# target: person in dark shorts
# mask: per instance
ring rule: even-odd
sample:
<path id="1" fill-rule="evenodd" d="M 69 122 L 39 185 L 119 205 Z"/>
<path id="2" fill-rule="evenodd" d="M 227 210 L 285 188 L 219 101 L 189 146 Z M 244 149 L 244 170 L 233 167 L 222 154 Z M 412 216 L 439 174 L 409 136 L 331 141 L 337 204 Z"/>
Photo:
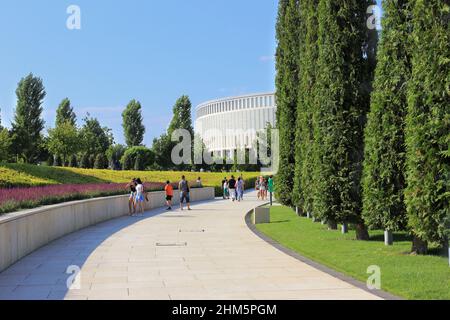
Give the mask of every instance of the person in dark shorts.
<path id="1" fill-rule="evenodd" d="M 236 183 L 237 183 L 234 177 L 235 176 L 231 176 L 231 178 L 228 182 L 228 187 L 230 195 L 231 200 L 234 202 L 236 199 Z"/>
<path id="2" fill-rule="evenodd" d="M 126 188 L 130 190 L 129 203 L 129 215 L 132 216 L 135 212 L 135 204 L 136 188 L 137 182 L 136 184 L 136 179 L 132 179 L 132 181 L 126 185 Z"/>
<path id="3" fill-rule="evenodd" d="M 183 174 L 182 179 L 179 183 L 180 199 L 180 209 L 183 210 L 183 204 L 186 200 L 188 210 L 191 210 L 190 205 L 190 199 L 189 194 L 190 190 L 189 185 L 184 175 Z"/>
<path id="4" fill-rule="evenodd" d="M 166 205 L 168 206 L 167 210 L 172 210 L 172 206 L 173 192 L 173 187 L 170 183 L 170 181 L 167 181 L 164 190 L 165 190 L 166 198 Z"/>

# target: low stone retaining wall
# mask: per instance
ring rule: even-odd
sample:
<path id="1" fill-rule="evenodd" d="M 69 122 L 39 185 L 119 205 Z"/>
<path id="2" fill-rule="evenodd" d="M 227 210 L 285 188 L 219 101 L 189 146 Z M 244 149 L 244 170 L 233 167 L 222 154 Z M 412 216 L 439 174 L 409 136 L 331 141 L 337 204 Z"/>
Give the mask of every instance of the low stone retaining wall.
<path id="1" fill-rule="evenodd" d="M 125 195 L 70 202 L 7 214 L 0 217 L 0 272 L 4 270 L 22 258 L 43 246 L 59 238 L 79 230 L 105 221 L 123 216 L 128 214 L 128 202 L 129 196 Z M 191 202 L 214 199 L 214 187 L 206 188 L 192 188 L 190 194 Z M 149 210 L 165 206 L 165 192 L 152 192 L 148 194 L 149 202 L 145 202 L 145 209 Z M 179 195 L 176 189 L 173 204 L 179 204 Z"/>

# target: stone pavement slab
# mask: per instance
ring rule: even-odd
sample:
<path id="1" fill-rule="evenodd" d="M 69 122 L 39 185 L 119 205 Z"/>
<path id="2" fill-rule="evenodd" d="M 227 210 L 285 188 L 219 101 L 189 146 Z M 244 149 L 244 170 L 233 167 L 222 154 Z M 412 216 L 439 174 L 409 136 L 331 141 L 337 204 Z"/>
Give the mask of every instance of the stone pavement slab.
<path id="1" fill-rule="evenodd" d="M 144 217 L 122 217 L 90 227 L 62 238 L 34 252 L 0 274 L 0 299 L 74 300 L 135 299 L 161 300 L 176 299 L 199 300 L 222 299 L 226 300 L 271 299 L 277 300 L 290 299 L 381 299 L 377 296 L 314 268 L 276 249 L 249 230 L 245 222 L 245 214 L 260 203 L 251 192 L 240 203 L 223 200 L 208 201 L 193 204 L 193 211 L 167 211 L 160 209 L 147 212 Z M 66 273 L 68 266 L 79 266 L 80 289 L 66 289 L 66 282 L 71 275 Z"/>

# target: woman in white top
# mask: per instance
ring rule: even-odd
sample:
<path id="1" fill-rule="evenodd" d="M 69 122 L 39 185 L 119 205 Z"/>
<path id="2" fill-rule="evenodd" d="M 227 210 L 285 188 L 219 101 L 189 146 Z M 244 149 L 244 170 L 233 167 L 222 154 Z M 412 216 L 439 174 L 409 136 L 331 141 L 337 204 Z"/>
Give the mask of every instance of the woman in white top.
<path id="1" fill-rule="evenodd" d="M 137 184 L 136 187 L 136 196 L 135 203 L 137 207 L 137 211 L 135 211 L 139 214 L 144 215 L 144 203 L 145 199 L 144 190 L 144 186 L 141 180 L 139 178 L 135 180 Z"/>

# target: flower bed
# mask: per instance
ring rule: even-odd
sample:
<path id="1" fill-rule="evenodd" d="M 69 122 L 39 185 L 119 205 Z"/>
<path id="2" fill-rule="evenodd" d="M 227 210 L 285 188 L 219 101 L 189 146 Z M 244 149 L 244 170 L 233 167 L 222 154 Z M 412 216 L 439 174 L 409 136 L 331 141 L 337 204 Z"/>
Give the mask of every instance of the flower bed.
<path id="1" fill-rule="evenodd" d="M 13 188 L 8 188 L 0 189 L 0 214 L 16 211 L 22 209 L 33 208 L 41 206 L 77 200 L 108 196 L 128 194 L 129 189 L 126 189 L 124 184 L 120 183 L 102 183 L 100 184 L 73 184 L 51 185 L 39 187 Z M 145 183 L 145 191 L 159 191 L 164 189 L 164 183 Z"/>

